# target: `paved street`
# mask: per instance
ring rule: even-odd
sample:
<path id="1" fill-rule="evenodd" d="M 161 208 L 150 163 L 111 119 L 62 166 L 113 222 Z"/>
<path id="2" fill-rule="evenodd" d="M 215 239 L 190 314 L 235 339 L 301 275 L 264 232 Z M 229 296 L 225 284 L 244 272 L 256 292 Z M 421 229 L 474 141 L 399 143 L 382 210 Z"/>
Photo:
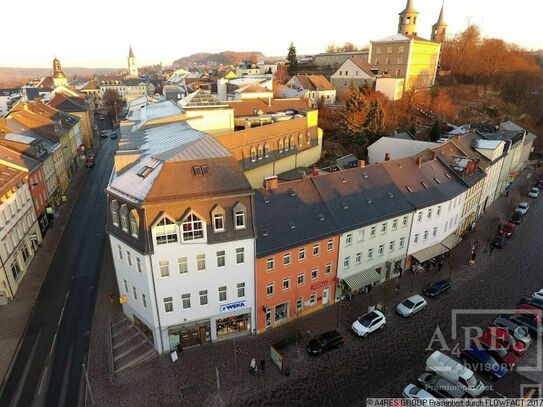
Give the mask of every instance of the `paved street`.
<path id="1" fill-rule="evenodd" d="M 350 333 L 350 325 L 355 318 L 367 310 L 367 306 L 383 300 L 393 285 L 389 283 L 377 287 L 367 295 L 357 296 L 348 307 L 342 307 L 338 326 L 345 338 L 345 347 L 316 358 L 308 357 L 304 347 L 310 336 L 336 327 L 339 305 L 335 305 L 292 323 L 255 337 L 247 336 L 184 350 L 175 364 L 165 355 L 117 375 L 115 383 L 111 383 L 103 361 L 107 359 L 107 342 L 103 339 L 105 329 L 94 332 L 90 371 L 94 397 L 100 405 L 136 406 L 153 405 L 192 405 L 271 406 L 298 405 L 341 406 L 363 405 L 366 397 L 399 396 L 405 385 L 416 380 L 423 370 L 434 328 L 438 325 L 451 348 L 455 341 L 451 340 L 451 309 L 487 309 L 515 307 L 520 297 L 529 295 L 542 284 L 543 272 L 539 266 L 543 260 L 539 241 L 543 231 L 543 203 L 534 200 L 531 210 L 504 250 L 495 250 L 492 256 L 480 251 L 476 265 L 456 267 L 452 275 L 453 287 L 448 295 L 430 302 L 427 310 L 409 320 L 403 319 L 393 313 L 394 305 L 411 294 L 411 275 L 405 274 L 401 281 L 401 292 L 387 303 L 387 329 L 366 339 L 359 339 Z M 292 333 L 295 328 L 304 334 L 297 351 L 293 347 L 286 352 L 287 364 L 293 370 L 290 377 L 281 376 L 269 357 L 269 345 Z M 531 382 L 512 371 L 505 380 L 496 384 L 497 394 L 518 395 L 520 383 Z M 494 315 L 461 316 L 456 334 L 461 334 L 461 326 L 478 325 L 486 327 Z M 446 265 L 441 272 L 415 278 L 415 292 L 431 281 L 448 277 L 449 271 Z M 256 377 L 249 374 L 249 362 L 253 358 L 266 358 L 267 368 Z M 479 225 L 491 220 L 508 205 L 501 197 L 480 221 Z M 113 269 L 106 258 L 103 284 L 100 289 L 104 298 L 111 286 Z M 103 314 L 94 322 L 103 326 L 108 312 L 119 313 L 118 306 L 114 309 L 105 302 L 98 304 Z M 482 238 L 477 230 L 455 249 L 468 254 L 472 238 Z M 234 361 L 234 343 L 241 347 L 241 355 Z M 217 390 L 217 371 L 220 378 L 220 394 Z"/>
<path id="2" fill-rule="evenodd" d="M 106 213 L 104 189 L 111 171 L 112 159 L 116 143 L 107 139 L 97 154 L 97 164 L 89 172 L 77 203 L 67 224 L 48 272 L 40 291 L 17 356 L 12 366 L 11 372 L 4 384 L 0 398 L 0 406 L 62 405 L 73 406 L 78 404 L 82 381 L 82 364 L 85 360 L 89 340 L 94 304 L 105 240 L 104 228 Z"/>

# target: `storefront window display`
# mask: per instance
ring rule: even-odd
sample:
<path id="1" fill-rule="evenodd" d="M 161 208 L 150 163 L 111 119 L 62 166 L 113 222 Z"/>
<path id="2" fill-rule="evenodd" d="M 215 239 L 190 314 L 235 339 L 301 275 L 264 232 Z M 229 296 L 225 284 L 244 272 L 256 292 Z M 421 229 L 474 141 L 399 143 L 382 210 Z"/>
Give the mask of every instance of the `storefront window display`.
<path id="1" fill-rule="evenodd" d="M 286 302 L 275 306 L 275 314 L 274 318 L 275 322 L 279 322 L 288 318 L 288 302 Z"/>
<path id="2" fill-rule="evenodd" d="M 242 315 L 234 316 L 221 319 L 216 321 L 217 333 L 217 337 L 225 336 L 234 333 L 244 331 L 250 329 L 250 314 L 244 314 Z"/>

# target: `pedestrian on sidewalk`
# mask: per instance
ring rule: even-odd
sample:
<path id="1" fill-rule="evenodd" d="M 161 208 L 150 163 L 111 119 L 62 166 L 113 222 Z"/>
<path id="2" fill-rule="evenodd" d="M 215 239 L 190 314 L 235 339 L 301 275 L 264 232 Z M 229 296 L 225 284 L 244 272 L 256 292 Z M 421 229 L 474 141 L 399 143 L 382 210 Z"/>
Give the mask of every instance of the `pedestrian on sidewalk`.
<path id="1" fill-rule="evenodd" d="M 265 368 L 265 359 L 261 359 L 260 362 L 260 367 L 263 372 Z"/>
<path id="2" fill-rule="evenodd" d="M 442 269 L 443 265 L 443 261 L 441 260 L 439 260 L 438 263 L 438 271 L 439 273 Z"/>
<path id="3" fill-rule="evenodd" d="M 400 281 L 399 276 L 396 281 L 396 283 L 395 292 L 398 293 L 400 289 Z"/>
<path id="4" fill-rule="evenodd" d="M 115 295 L 114 291 L 110 291 L 108 297 L 109 295 L 109 298 L 112 305 L 114 303 Z"/>

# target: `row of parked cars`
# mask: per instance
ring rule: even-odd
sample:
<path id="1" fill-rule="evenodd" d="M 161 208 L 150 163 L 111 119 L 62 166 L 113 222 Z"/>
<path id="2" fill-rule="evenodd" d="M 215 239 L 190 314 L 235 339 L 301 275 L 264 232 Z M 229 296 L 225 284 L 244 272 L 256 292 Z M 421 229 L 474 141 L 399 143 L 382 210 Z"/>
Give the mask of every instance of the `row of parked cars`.
<path id="1" fill-rule="evenodd" d="M 522 298 L 515 313 L 499 315 L 486 330 L 459 354 L 460 361 L 439 351 L 434 351 L 428 358 L 426 362 L 426 372 L 419 376 L 417 384 L 408 384 L 403 391 L 403 397 L 421 399 L 479 397 L 487 388 L 477 375 L 482 374 L 492 380 L 497 380 L 503 377 L 518 364 L 519 359 L 526 351 L 536 337 L 543 335 L 543 327 L 541 321 L 543 314 L 543 289 L 536 292 L 529 298 Z"/>

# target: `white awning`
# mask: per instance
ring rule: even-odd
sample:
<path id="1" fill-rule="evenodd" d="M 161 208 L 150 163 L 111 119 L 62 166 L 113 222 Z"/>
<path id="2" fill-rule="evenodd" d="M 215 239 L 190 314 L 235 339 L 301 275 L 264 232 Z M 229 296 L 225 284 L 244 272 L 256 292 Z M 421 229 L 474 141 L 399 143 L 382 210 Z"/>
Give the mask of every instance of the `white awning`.
<path id="1" fill-rule="evenodd" d="M 378 273 L 373 269 L 368 269 L 348 277 L 343 280 L 353 291 L 358 290 L 369 285 L 373 285 L 374 283 L 378 281 L 382 278 L 379 273 Z"/>
<path id="2" fill-rule="evenodd" d="M 439 243 L 419 251 L 412 254 L 413 257 L 417 259 L 421 263 L 426 261 L 442 254 L 449 251 L 449 249 L 440 243 Z"/>
<path id="3" fill-rule="evenodd" d="M 457 245 L 462 239 L 456 235 L 455 234 L 451 234 L 442 241 L 441 244 L 450 250 L 451 249 Z"/>

